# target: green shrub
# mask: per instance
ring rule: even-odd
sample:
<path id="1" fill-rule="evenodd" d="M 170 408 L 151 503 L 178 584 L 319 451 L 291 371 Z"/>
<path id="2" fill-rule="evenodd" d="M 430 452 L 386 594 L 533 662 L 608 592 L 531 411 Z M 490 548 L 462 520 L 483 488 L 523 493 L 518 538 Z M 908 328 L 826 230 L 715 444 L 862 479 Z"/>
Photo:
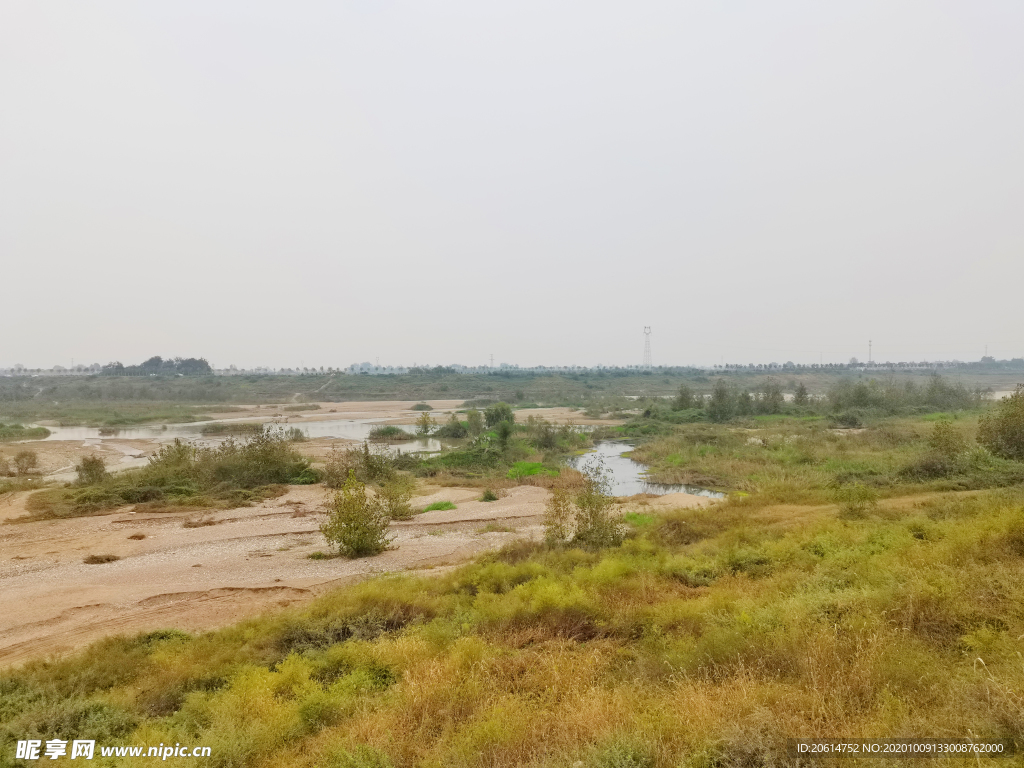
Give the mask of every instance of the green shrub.
<path id="1" fill-rule="evenodd" d="M 412 495 L 412 488 L 407 476 L 398 476 L 380 486 L 378 494 L 384 505 L 385 513 L 392 519 L 406 519 L 412 516 L 413 511 L 409 503 Z"/>
<path id="2" fill-rule="evenodd" d="M 480 500 L 486 502 L 490 502 L 497 501 L 499 497 L 492 489 L 488 488 L 484 490 L 484 491 L 482 496 Z"/>
<path id="3" fill-rule="evenodd" d="M 610 481 L 599 462 L 583 468 L 584 482 L 580 489 L 572 491 L 563 488 L 555 489 L 545 511 L 545 541 L 552 546 L 568 543 L 594 549 L 616 545 L 622 542 L 625 532 L 623 524 L 611 511 Z"/>
<path id="4" fill-rule="evenodd" d="M 1024 385 L 1019 385 L 1015 393 L 997 404 L 994 412 L 983 416 L 980 423 L 978 441 L 993 454 L 1011 460 L 1024 461 Z"/>
<path id="5" fill-rule="evenodd" d="M 484 412 L 484 419 L 488 428 L 494 428 L 503 422 L 515 423 L 515 415 L 510 405 L 504 402 L 500 402 L 486 408 Z"/>
<path id="6" fill-rule="evenodd" d="M 420 411 L 429 411 L 433 410 L 432 406 L 425 402 L 420 402 L 411 406 L 411 410 Z"/>
<path id="7" fill-rule="evenodd" d="M 453 412 L 450 417 L 448 422 L 437 429 L 434 433 L 436 437 L 456 439 L 464 438 L 468 436 L 470 432 L 468 424 L 459 420 L 457 414 Z"/>
<path id="8" fill-rule="evenodd" d="M 414 436 L 400 427 L 395 425 L 380 425 L 372 428 L 367 436 L 370 441 L 381 442 L 407 441 L 414 439 Z"/>
<path id="9" fill-rule="evenodd" d="M 97 485 L 105 481 L 108 475 L 103 458 L 95 455 L 91 455 L 83 458 L 75 468 L 79 485 Z"/>
<path id="10" fill-rule="evenodd" d="M 390 519 L 384 499 L 367 496 L 365 485 L 356 479 L 354 472 L 350 472 L 349 478 L 329 503 L 327 516 L 319 528 L 327 540 L 342 556 L 352 558 L 378 554 L 386 550 L 390 542 L 387 532 Z"/>

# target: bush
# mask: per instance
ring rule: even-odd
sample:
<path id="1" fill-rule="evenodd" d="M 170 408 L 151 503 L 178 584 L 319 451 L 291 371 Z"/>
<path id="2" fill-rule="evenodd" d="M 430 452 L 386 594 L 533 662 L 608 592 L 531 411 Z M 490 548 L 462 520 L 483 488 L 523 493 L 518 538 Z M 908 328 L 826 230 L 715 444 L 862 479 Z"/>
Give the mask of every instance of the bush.
<path id="1" fill-rule="evenodd" d="M 1016 392 L 998 404 L 994 413 L 985 414 L 981 419 L 978 441 L 992 453 L 1003 458 L 1024 462 L 1024 385 L 1018 385 Z"/>
<path id="2" fill-rule="evenodd" d="M 877 495 L 874 490 L 860 483 L 856 483 L 837 488 L 834 493 L 834 499 L 839 506 L 841 515 L 848 518 L 859 518 L 874 510 L 877 505 Z"/>
<path id="3" fill-rule="evenodd" d="M 555 489 L 545 511 L 545 541 L 551 546 L 569 543 L 593 549 L 618 545 L 622 542 L 625 533 L 623 523 L 612 514 L 609 481 L 601 464 L 595 463 L 583 468 L 583 485 L 575 492 L 564 488 Z"/>
<path id="4" fill-rule="evenodd" d="M 688 410 L 702 407 L 704 399 L 694 393 L 694 392 L 686 383 L 681 384 L 672 406 L 674 410 Z"/>
<path id="5" fill-rule="evenodd" d="M 91 555 L 87 556 L 82 560 L 86 564 L 104 564 L 116 561 L 121 559 L 119 556 L 111 554 L 106 554 L 102 555 Z"/>
<path id="6" fill-rule="evenodd" d="M 406 519 L 412 516 L 413 511 L 409 503 L 412 496 L 411 484 L 406 476 L 400 476 L 382 485 L 378 493 L 383 503 L 386 514 L 392 519 Z"/>
<path id="7" fill-rule="evenodd" d="M 374 442 L 397 441 L 405 441 L 413 439 L 413 435 L 400 427 L 395 425 L 380 425 L 372 428 L 368 435 L 369 440 Z"/>
<path id="8" fill-rule="evenodd" d="M 412 407 L 411 405 L 411 410 L 420 411 L 429 411 L 433 410 L 432 406 L 425 402 L 415 403 Z"/>
<path id="9" fill-rule="evenodd" d="M 354 472 L 350 472 L 345 484 L 329 503 L 327 516 L 319 528 L 327 540 L 343 557 L 353 558 L 378 554 L 386 550 L 390 542 L 387 532 L 390 518 L 384 500 L 379 497 L 367 496 L 365 485 L 356 479 Z"/>
<path id="10" fill-rule="evenodd" d="M 434 434 L 438 437 L 457 439 L 467 437 L 470 431 L 467 423 L 459 420 L 457 414 L 452 413 L 448 422 L 436 430 Z"/>
<path id="11" fill-rule="evenodd" d="M 31 450 L 22 450 L 15 454 L 14 459 L 14 464 L 17 474 L 21 476 L 26 475 L 35 470 L 38 464 L 38 456 L 36 452 Z"/>
<path id="12" fill-rule="evenodd" d="M 83 458 L 81 462 L 75 467 L 78 479 L 78 484 L 83 485 L 94 485 L 102 483 L 108 476 L 103 458 L 98 456 L 92 455 Z"/>
<path id="13" fill-rule="evenodd" d="M 490 502 L 497 501 L 499 497 L 492 489 L 488 488 L 484 490 L 484 491 L 480 500 L 484 502 Z"/>
<path id="14" fill-rule="evenodd" d="M 488 428 L 494 428 L 500 423 L 505 422 L 514 423 L 515 419 L 515 415 L 510 405 L 504 402 L 500 402 L 486 408 L 484 415 L 484 419 Z"/>

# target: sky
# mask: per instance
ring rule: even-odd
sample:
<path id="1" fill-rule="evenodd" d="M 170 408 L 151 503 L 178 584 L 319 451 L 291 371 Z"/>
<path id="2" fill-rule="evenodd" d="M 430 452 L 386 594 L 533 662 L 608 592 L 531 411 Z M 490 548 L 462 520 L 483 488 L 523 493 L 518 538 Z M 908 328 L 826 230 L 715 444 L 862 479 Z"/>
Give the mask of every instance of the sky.
<path id="1" fill-rule="evenodd" d="M 0 364 L 137 363 L 152 355 L 206 357 L 217 367 L 450 364 L 603 365 L 641 364 L 644 326 L 650 326 L 654 365 L 866 360 L 871 338 L 876 361 L 975 359 L 1024 357 L 1024 5 L 1017 0 L 804 2 L 541 2 L 177 0 L 163 3 L 0 0 Z"/>

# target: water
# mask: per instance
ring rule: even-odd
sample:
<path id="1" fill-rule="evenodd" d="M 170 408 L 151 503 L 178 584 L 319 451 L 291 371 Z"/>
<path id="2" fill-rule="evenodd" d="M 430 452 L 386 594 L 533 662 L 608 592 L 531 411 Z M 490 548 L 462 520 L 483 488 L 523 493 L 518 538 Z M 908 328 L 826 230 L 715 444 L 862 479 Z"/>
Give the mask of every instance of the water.
<path id="1" fill-rule="evenodd" d="M 168 442 L 176 438 L 191 441 L 218 442 L 226 437 L 219 435 L 203 435 L 201 431 L 205 424 L 247 421 L 243 419 L 227 419 L 214 421 L 160 425 L 148 425 L 114 429 L 90 427 L 48 427 L 52 433 L 45 440 L 83 441 L 144 439 Z M 266 426 L 299 429 L 310 438 L 345 439 L 361 441 L 367 439 L 372 428 L 377 425 L 371 419 L 353 420 L 309 420 L 286 422 L 267 422 Z M 403 452 L 439 452 L 442 448 L 442 442 L 435 438 L 417 438 L 413 440 L 394 444 L 391 449 Z M 407 425 L 398 425 L 404 430 L 411 433 L 413 428 Z"/>
<path id="2" fill-rule="evenodd" d="M 683 493 L 714 498 L 724 498 L 725 494 L 712 490 L 684 484 L 670 484 L 649 482 L 646 478 L 646 470 L 643 464 L 623 455 L 634 447 L 630 444 L 617 441 L 601 441 L 596 444 L 594 449 L 572 460 L 569 464 L 578 469 L 585 465 L 595 457 L 599 457 L 603 464 L 611 481 L 611 493 L 615 496 L 629 496 L 641 493 L 656 495 L 663 495 L 671 493 Z"/>

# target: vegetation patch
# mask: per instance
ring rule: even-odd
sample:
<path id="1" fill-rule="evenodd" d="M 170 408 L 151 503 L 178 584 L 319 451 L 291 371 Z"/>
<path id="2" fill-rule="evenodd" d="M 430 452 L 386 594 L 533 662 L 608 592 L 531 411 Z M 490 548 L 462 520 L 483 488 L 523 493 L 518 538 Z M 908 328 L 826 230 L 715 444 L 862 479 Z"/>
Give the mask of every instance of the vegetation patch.
<path id="1" fill-rule="evenodd" d="M 376 442 L 396 442 L 414 440 L 415 436 L 398 426 L 394 425 L 379 425 L 371 429 L 368 436 L 369 440 Z"/>
<path id="2" fill-rule="evenodd" d="M 447 500 L 434 502 L 424 508 L 423 512 L 453 510 L 457 508 L 456 504 Z"/>
<path id="3" fill-rule="evenodd" d="M 163 446 L 150 460 L 148 466 L 112 475 L 105 472 L 99 459 L 90 457 L 78 466 L 78 481 L 63 488 L 40 491 L 29 497 L 26 507 L 37 518 L 75 516 L 94 513 L 130 504 L 145 505 L 150 508 L 227 508 L 243 506 L 279 493 L 280 485 L 316 483 L 320 476 L 294 449 L 285 435 L 278 431 L 263 429 L 240 442 L 230 438 L 217 447 L 201 447 L 176 440 L 173 444 Z"/>
<path id="4" fill-rule="evenodd" d="M 0 423 L 0 442 L 6 442 L 44 439 L 51 434 L 50 430 L 43 427 L 27 427 L 21 424 L 4 424 Z"/>
<path id="5" fill-rule="evenodd" d="M 120 556 L 112 554 L 107 554 L 95 555 L 87 555 L 83 560 L 83 563 L 88 564 L 104 564 L 116 561 L 121 559 Z"/>

